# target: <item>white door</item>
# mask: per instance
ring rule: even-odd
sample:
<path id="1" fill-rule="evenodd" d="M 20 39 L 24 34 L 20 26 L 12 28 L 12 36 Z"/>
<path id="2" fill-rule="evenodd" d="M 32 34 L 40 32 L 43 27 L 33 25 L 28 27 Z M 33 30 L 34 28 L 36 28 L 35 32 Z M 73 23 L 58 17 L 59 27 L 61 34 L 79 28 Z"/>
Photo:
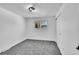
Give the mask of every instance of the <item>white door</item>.
<path id="1" fill-rule="evenodd" d="M 57 31 L 58 38 L 57 42 L 59 47 L 62 54 L 72 54 L 70 55 L 75 54 L 79 54 L 79 50 L 76 49 L 76 48 L 79 44 L 79 12 L 78 7 L 79 9 L 79 4 L 63 4 L 63 7 L 61 11 L 61 15 L 59 17 L 57 21 L 57 29 L 58 33 Z"/>

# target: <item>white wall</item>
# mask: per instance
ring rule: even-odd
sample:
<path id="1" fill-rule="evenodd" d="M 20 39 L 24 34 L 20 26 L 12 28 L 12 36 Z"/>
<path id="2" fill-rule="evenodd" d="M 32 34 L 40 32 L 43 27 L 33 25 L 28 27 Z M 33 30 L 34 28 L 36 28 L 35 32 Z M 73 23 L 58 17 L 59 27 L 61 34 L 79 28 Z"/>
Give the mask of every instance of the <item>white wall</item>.
<path id="1" fill-rule="evenodd" d="M 58 14 L 62 13 L 61 14 L 58 18 L 57 23 L 57 32 L 58 38 L 57 43 L 59 47 L 62 54 L 72 54 L 70 55 L 75 54 L 79 54 L 79 53 L 78 49 L 77 51 L 76 48 L 79 44 L 79 4 L 74 4 L 76 3 L 72 4 L 64 4 L 62 8 L 59 12 L 61 12 Z"/>
<path id="2" fill-rule="evenodd" d="M 23 18 L 15 14 L 4 9 L 0 8 L 0 52 L 4 51 L 8 49 L 18 43 L 24 40 L 25 39 L 24 36 L 24 29 L 25 25 L 23 24 L 25 24 Z"/>
<path id="3" fill-rule="evenodd" d="M 27 33 L 28 33 L 26 37 L 29 39 L 43 40 L 56 41 L 56 36 L 57 38 L 56 33 L 56 21 L 55 17 L 39 17 L 35 18 L 29 18 L 25 20 L 28 20 L 28 27 L 25 28 L 28 29 Z M 47 20 L 48 22 L 47 28 L 37 28 L 39 29 L 35 28 L 35 24 L 34 26 L 35 21 L 37 21 L 38 20 Z"/>

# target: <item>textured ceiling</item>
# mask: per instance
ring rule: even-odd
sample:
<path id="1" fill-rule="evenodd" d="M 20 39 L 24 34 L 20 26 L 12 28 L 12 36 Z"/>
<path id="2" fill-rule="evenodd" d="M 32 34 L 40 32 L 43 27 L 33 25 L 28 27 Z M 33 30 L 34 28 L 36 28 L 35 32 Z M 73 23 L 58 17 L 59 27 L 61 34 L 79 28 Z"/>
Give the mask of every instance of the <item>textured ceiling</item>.
<path id="1" fill-rule="evenodd" d="M 28 17 L 41 16 L 55 16 L 58 11 L 60 8 L 62 4 L 60 3 L 33 3 L 36 9 L 38 9 L 37 12 L 33 13 L 29 13 L 29 11 L 25 9 L 27 6 L 31 4 L 32 3 L 0 3 L 0 8 L 3 8 L 13 12 L 24 17 Z"/>

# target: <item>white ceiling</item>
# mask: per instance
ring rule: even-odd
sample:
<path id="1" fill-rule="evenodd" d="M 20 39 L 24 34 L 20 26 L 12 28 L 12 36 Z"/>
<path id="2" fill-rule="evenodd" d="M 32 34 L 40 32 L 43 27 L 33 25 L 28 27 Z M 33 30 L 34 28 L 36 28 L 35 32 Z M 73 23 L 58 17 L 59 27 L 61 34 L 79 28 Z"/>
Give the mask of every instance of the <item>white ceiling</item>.
<path id="1" fill-rule="evenodd" d="M 62 4 L 63 3 L 32 3 L 35 5 L 35 9 L 36 8 L 40 11 L 36 11 L 38 12 L 32 14 L 28 12 L 29 11 L 24 9 L 31 3 L 0 3 L 0 7 L 8 10 L 13 12 L 17 14 L 25 17 L 30 16 L 28 17 L 35 16 L 55 16 L 60 8 Z"/>

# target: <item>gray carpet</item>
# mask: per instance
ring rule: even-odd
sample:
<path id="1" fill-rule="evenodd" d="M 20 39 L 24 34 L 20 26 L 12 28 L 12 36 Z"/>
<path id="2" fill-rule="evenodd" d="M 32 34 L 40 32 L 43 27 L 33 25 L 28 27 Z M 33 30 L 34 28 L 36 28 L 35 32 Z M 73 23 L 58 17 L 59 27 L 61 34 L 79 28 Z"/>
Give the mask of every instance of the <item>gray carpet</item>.
<path id="1" fill-rule="evenodd" d="M 34 40 L 26 40 L 20 43 L 8 50 L 4 52 L 0 53 L 0 55 L 61 55 L 59 48 L 57 46 L 56 42 L 50 41 Z"/>

